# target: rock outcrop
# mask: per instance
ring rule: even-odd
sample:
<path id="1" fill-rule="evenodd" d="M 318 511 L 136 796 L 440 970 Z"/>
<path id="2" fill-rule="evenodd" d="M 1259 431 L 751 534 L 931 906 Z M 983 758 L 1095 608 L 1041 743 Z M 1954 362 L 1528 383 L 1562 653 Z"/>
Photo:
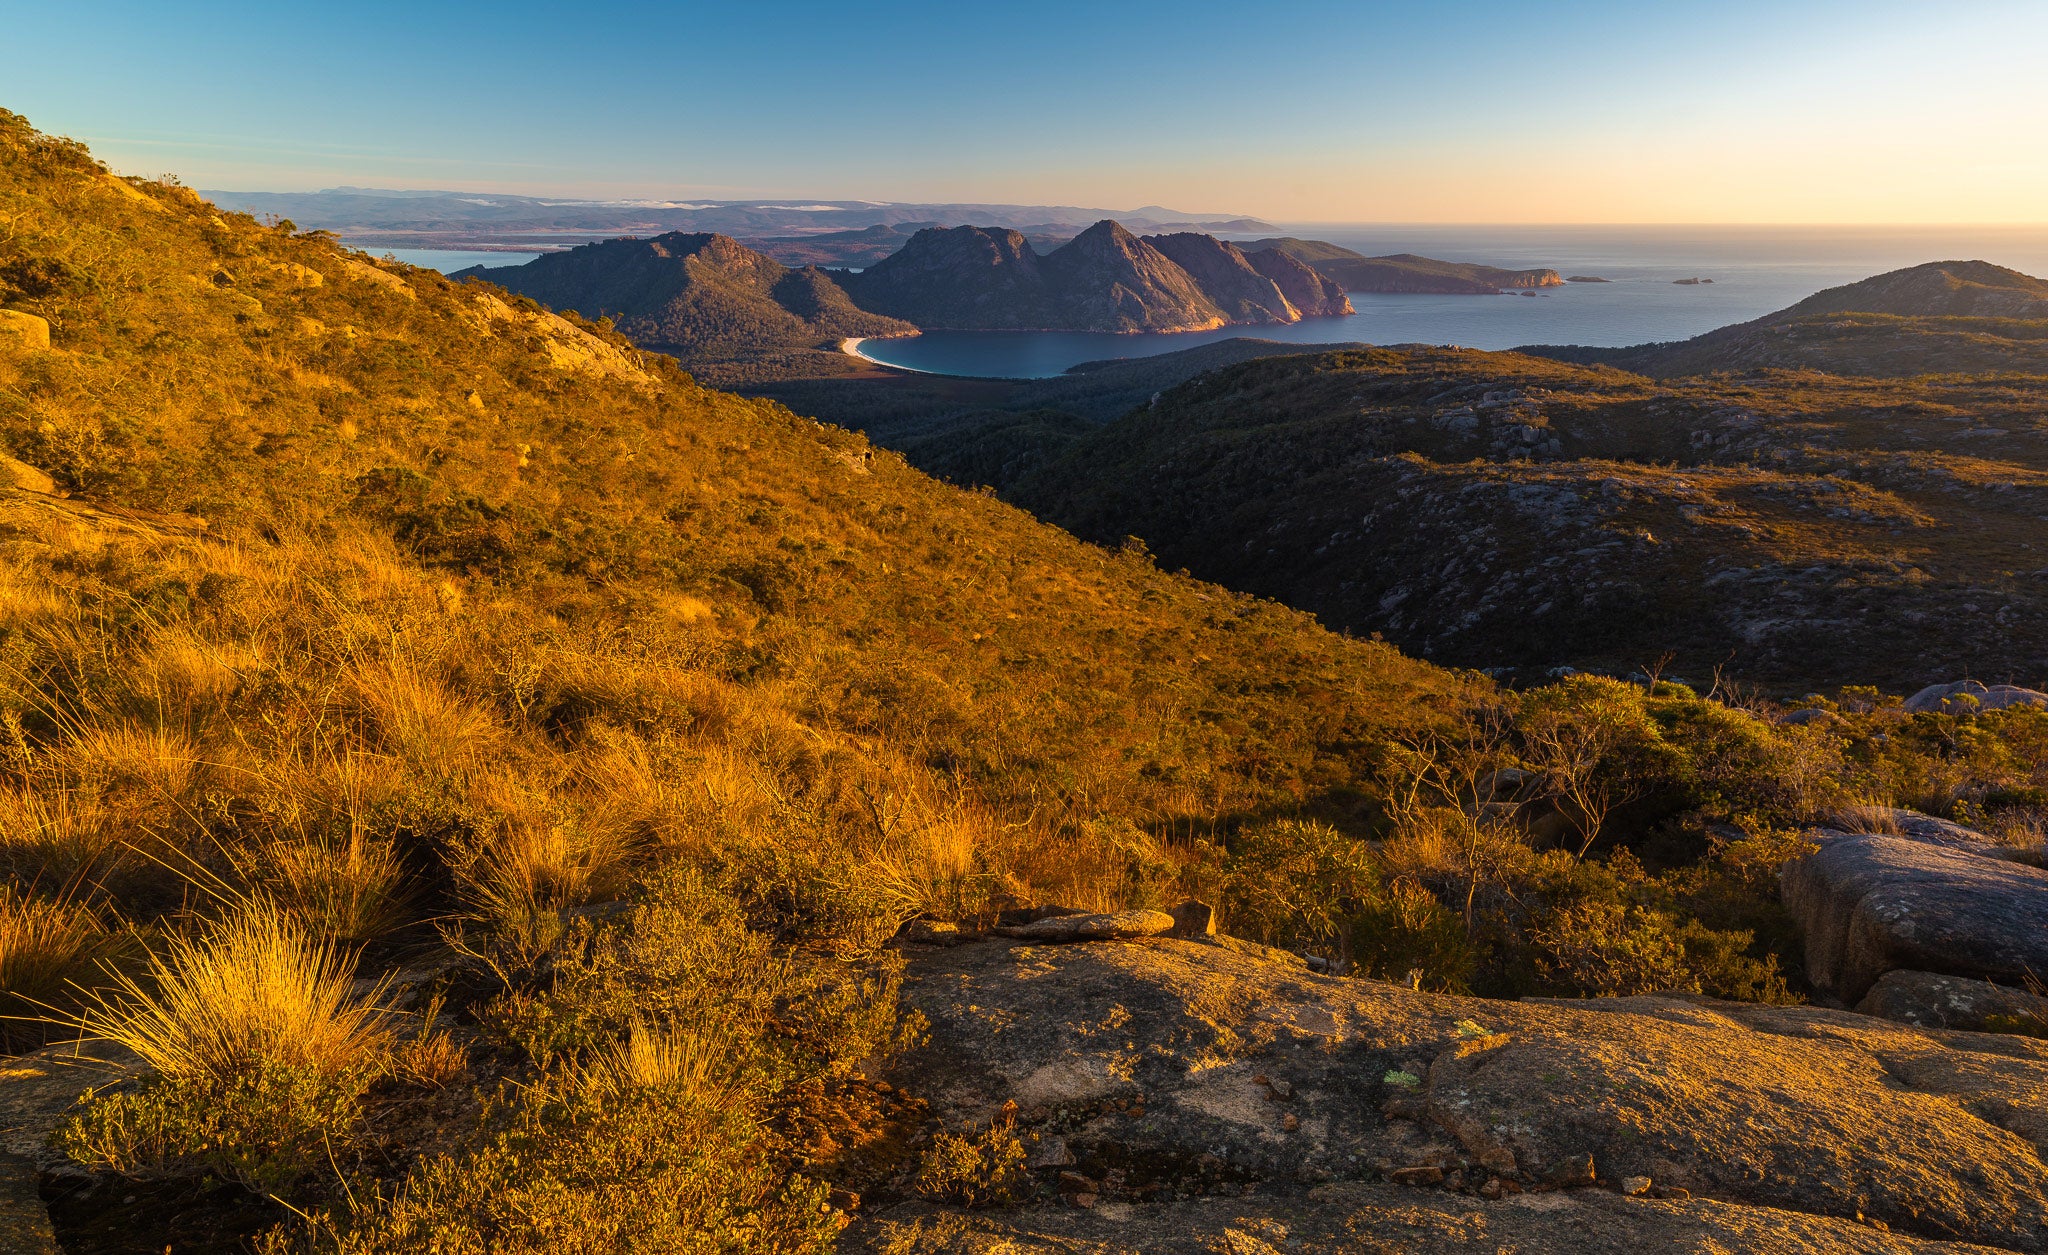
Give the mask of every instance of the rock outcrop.
<path id="1" fill-rule="evenodd" d="M 1160 935 L 1174 930 L 1178 924 L 1174 915 L 1152 910 L 1134 910 L 1109 914 L 1084 914 L 1053 916 L 1022 925 L 998 927 L 995 931 L 1001 936 L 1045 943 L 1056 943 L 1140 938 Z"/>
<path id="2" fill-rule="evenodd" d="M 1904 709 L 1913 712 L 1967 713 L 1977 711 L 1998 710 L 2018 705 L 2048 706 L 2048 693 L 2009 684 L 1987 685 L 1974 679 L 1927 686 L 1905 700 Z"/>
<path id="3" fill-rule="evenodd" d="M 2035 861 L 2031 851 L 2020 846 L 2005 844 L 1984 833 L 1955 822 L 1904 808 L 1885 806 L 1856 806 L 1838 812 L 1823 833 L 1898 835 L 1918 842 L 1955 849 L 1985 857 L 2020 862 Z"/>
<path id="4" fill-rule="evenodd" d="M 1341 316 L 1355 312 L 1342 284 L 1325 276 L 1291 255 L 1278 250 L 1264 250 L 1244 254 L 1254 270 L 1271 280 L 1304 317 Z"/>
<path id="5" fill-rule="evenodd" d="M 2016 985 L 2033 973 L 2048 972 L 2048 870 L 1978 853 L 1946 836 L 1938 841 L 1906 834 L 1857 834 L 1822 831 L 1819 851 L 1787 863 L 1779 875 L 1783 900 L 1804 930 L 1807 973 L 1817 988 L 1854 1005 L 1885 972 L 1898 969 L 1965 976 Z"/>
<path id="6" fill-rule="evenodd" d="M 48 495 L 56 492 L 56 485 L 53 478 L 38 468 L 4 454 L 0 454 L 0 485 L 10 486 L 16 490 Z"/>
<path id="7" fill-rule="evenodd" d="M 0 309 L 0 342 L 8 343 L 18 348 L 42 351 L 51 348 L 49 322 L 40 316 L 17 310 Z"/>
<path id="8" fill-rule="evenodd" d="M 1284 323 L 1298 320 L 1302 315 L 1274 281 L 1254 268 L 1244 253 L 1231 244 L 1200 233 L 1186 232 L 1145 237 L 1145 242 L 1187 272 L 1231 323 L 1275 322 Z"/>
<path id="9" fill-rule="evenodd" d="M 1508 1003 L 1433 995 L 1375 982 L 1316 976 L 1295 959 L 1198 941 L 1161 938 L 1063 947 L 985 942 L 913 950 L 904 997 L 933 1023 L 929 1043 L 904 1064 L 949 1128 L 1007 1120 L 1039 1168 L 1019 1208 L 975 1215 L 912 1202 L 867 1211 L 847 1236 L 854 1249 L 900 1252 L 1488 1251 L 1935 1251 L 1959 1241 L 2029 1251 L 2048 1243 L 2048 1041 L 1904 1027 L 1850 1012 L 1753 1006 L 1674 997 Z"/>
<path id="10" fill-rule="evenodd" d="M 1877 980 L 1857 1005 L 1858 1012 L 1913 1025 L 1979 1031 L 2035 1026 L 2048 1033 L 2048 998 L 2010 987 L 1974 979 L 1895 969 L 1887 972 Z"/>

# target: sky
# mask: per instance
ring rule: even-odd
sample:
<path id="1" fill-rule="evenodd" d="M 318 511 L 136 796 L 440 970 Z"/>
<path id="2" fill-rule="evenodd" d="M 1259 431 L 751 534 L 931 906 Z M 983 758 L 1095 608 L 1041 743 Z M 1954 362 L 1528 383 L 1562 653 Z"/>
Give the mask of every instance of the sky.
<path id="1" fill-rule="evenodd" d="M 2048 0 L 1720 0 L 1716 3 L 1445 0 L 1436 3 L 1048 0 L 1019 5 L 895 2 L 590 4 L 358 0 L 348 5 L 0 0 L 0 106 L 88 144 L 116 170 L 243 192 L 349 186 L 516 192 L 557 197 L 812 198 L 1171 208 L 1291 222 L 1600 223 L 2036 223 L 2048 221 Z"/>

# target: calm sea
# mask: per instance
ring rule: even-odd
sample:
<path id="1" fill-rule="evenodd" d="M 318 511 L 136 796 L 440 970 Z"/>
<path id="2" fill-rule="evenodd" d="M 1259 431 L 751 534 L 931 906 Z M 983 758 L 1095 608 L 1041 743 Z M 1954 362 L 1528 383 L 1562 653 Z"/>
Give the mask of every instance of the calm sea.
<path id="1" fill-rule="evenodd" d="M 1450 344 L 1494 350 L 1535 343 L 1611 346 L 1682 339 L 1783 308 L 1821 289 L 1933 260 L 1979 259 L 2048 277 L 2048 226 L 1983 228 L 1741 227 L 1421 227 L 1296 224 L 1284 233 L 1324 240 L 1370 255 L 1406 253 L 1513 268 L 1550 267 L 1565 275 L 1594 275 L 1610 282 L 1545 289 L 1535 295 L 1467 296 L 1352 294 L 1356 314 L 1277 327 L 1229 328 L 1210 332 L 1134 335 L 1061 332 L 929 332 L 915 338 L 863 341 L 861 353 L 889 365 L 941 374 L 1030 378 L 1054 376 L 1083 361 L 1147 356 L 1241 335 L 1299 343 Z M 1678 285 L 1674 279 L 1712 279 L 1712 284 Z"/>
<path id="2" fill-rule="evenodd" d="M 385 249 L 369 248 L 368 251 L 377 256 L 390 256 L 401 262 L 446 273 L 452 273 L 473 266 L 512 266 L 524 264 L 542 255 L 536 252 L 461 250 Z"/>

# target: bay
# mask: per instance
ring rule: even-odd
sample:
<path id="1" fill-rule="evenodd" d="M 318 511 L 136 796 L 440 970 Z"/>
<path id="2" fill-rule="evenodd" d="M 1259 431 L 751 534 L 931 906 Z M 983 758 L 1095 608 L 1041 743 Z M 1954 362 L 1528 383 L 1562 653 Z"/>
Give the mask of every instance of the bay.
<path id="1" fill-rule="evenodd" d="M 2036 275 L 2048 275 L 2048 227 L 1462 226 L 1376 226 L 1295 223 L 1282 233 L 1323 240 L 1370 255 L 1410 252 L 1443 259 L 1516 268 L 1542 267 L 1609 280 L 1493 296 L 1352 293 L 1353 315 L 1278 326 L 1232 327 L 1203 332 L 1127 335 L 1081 332 L 930 331 L 916 337 L 860 341 L 858 353 L 882 364 L 928 373 L 1001 378 L 1051 378 L 1082 362 L 1155 355 L 1240 336 L 1308 345 L 1357 342 L 1385 345 L 1415 343 L 1503 349 L 1530 344 L 1626 345 L 1683 339 L 1784 308 L 1822 289 L 1932 260 L 1981 259 Z M 1687 277 L 1713 281 L 1693 285 L 1674 282 Z"/>

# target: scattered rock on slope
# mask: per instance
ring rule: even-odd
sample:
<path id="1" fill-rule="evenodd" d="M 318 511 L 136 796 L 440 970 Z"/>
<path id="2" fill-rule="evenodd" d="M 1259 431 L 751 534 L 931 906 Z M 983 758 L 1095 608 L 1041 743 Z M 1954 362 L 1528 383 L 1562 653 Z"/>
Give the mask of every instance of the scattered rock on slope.
<path id="1" fill-rule="evenodd" d="M 2048 1031 L 2048 998 L 1985 981 L 1916 971 L 1892 970 L 1880 977 L 1856 1007 L 1860 1013 L 1916 1025 L 1977 1031 L 2007 1026 L 2012 1022 L 2033 1023 Z"/>
<path id="2" fill-rule="evenodd" d="M 51 346 L 49 323 L 42 317 L 18 310 L 0 309 L 0 340 L 7 340 L 29 350 L 48 350 Z"/>
<path id="3" fill-rule="evenodd" d="M 1981 710 L 1998 710 L 2020 705 L 2048 706 L 2048 693 L 2009 684 L 1987 685 L 1975 680 L 1965 680 L 1952 683 L 1929 685 L 1905 700 L 1903 708 L 1910 712 L 1964 713 Z"/>

